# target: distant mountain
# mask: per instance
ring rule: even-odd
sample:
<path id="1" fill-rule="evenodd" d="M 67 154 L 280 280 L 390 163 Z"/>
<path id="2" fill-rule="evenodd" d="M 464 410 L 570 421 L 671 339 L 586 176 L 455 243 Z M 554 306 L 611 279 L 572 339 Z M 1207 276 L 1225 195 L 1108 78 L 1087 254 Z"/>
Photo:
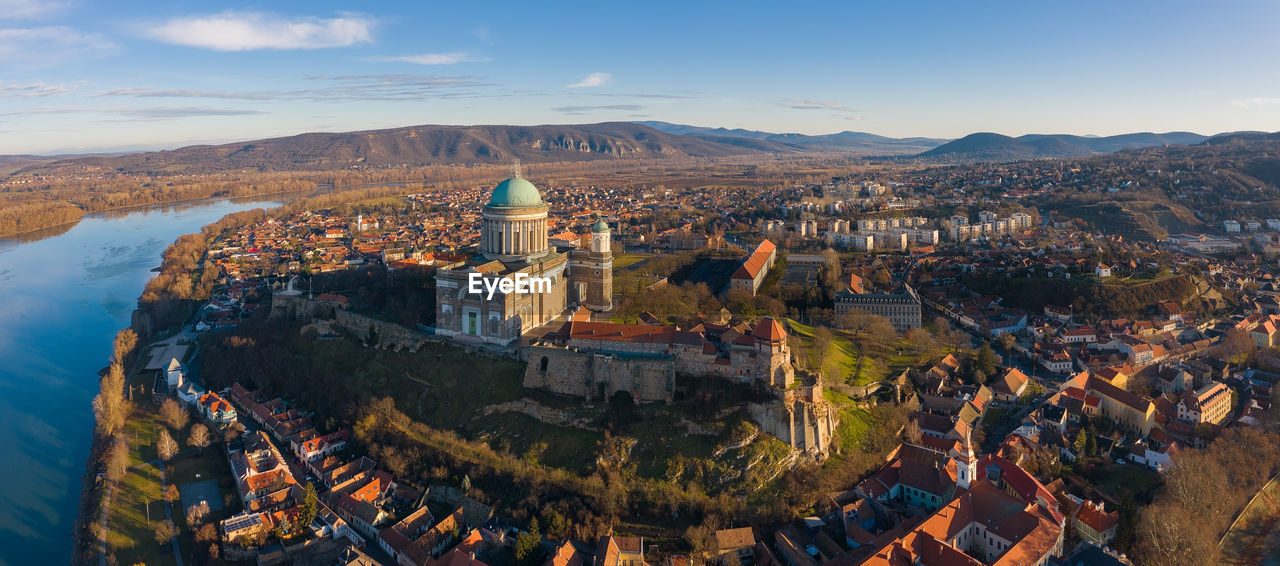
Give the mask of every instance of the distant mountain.
<path id="1" fill-rule="evenodd" d="M 700 137 L 708 139 L 736 138 L 758 140 L 788 145 L 798 149 L 809 150 L 819 149 L 852 152 L 870 155 L 911 155 L 940 146 L 949 140 L 943 139 L 915 137 L 911 138 L 892 138 L 868 133 L 848 131 L 823 135 L 809 135 L 793 133 L 775 133 L 753 130 L 699 127 L 658 121 L 643 121 L 638 123 L 667 133 Z"/>
<path id="2" fill-rule="evenodd" d="M 1228 132 L 1215 135 L 1203 141 L 1203 145 L 1217 145 L 1231 143 L 1254 141 L 1276 141 L 1280 140 L 1280 132 L 1270 133 L 1258 131 L 1242 131 L 1240 132 Z"/>
<path id="3" fill-rule="evenodd" d="M 800 150 L 796 146 L 736 137 L 718 139 L 670 134 L 636 123 L 620 122 L 578 125 L 514 126 L 450 126 L 428 125 L 345 133 L 309 133 L 286 137 L 218 145 L 197 145 L 172 150 L 140 153 L 111 157 L 82 157 L 26 167 L 16 173 L 66 171 L 78 168 L 108 168 L 130 173 L 181 171 L 188 173 L 253 169 L 262 171 L 346 169 L 355 166 L 410 166 L 451 163 L 465 164 L 510 162 L 516 159 L 528 162 L 582 161 L 606 159 L 643 159 L 720 156 L 759 153 L 794 153 Z"/>
<path id="4" fill-rule="evenodd" d="M 985 132 L 972 134 L 921 153 L 917 157 L 940 161 L 1007 161 L 1043 158 L 1068 158 L 1115 152 L 1124 150 L 1169 145 L 1192 145 L 1204 142 L 1209 137 L 1189 132 L 1149 133 L 1136 133 L 1102 137 L 1081 136 L 1062 134 L 1027 134 L 1016 138 L 999 134 Z"/>

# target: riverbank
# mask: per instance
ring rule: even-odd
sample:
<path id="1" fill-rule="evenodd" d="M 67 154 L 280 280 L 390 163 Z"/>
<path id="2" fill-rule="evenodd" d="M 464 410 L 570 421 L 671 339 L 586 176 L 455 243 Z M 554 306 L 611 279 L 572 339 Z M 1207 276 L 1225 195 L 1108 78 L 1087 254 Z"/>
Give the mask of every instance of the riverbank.
<path id="1" fill-rule="evenodd" d="M 151 270 L 160 263 L 166 246 L 179 236 L 234 213 L 255 208 L 272 209 L 295 197 L 286 194 L 286 199 L 210 199 L 90 215 L 64 231 L 39 238 L 0 239 L 0 328 L 0 399 L 0 449 L 6 456 L 6 466 L 0 466 L 0 500 L 5 501 L 6 512 L 0 514 L 0 564 L 14 564 L 79 562 L 82 551 L 93 543 L 83 535 L 94 520 L 92 511 L 98 496 L 91 491 L 98 472 L 93 465 L 101 456 L 105 445 L 94 443 L 92 401 L 99 388 L 98 373 L 111 354 L 112 336 L 131 324 L 131 314 L 147 282 L 158 275 Z"/>

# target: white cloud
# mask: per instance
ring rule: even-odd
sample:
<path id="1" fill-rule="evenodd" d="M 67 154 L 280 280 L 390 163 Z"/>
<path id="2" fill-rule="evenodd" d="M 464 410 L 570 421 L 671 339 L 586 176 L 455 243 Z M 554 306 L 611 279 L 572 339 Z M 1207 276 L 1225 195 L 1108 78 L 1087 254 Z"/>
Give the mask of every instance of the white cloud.
<path id="1" fill-rule="evenodd" d="M 1274 97 L 1251 97 L 1253 98 L 1235 99 L 1230 100 L 1230 104 L 1235 107 L 1242 108 L 1262 108 L 1267 106 L 1280 105 L 1280 98 Z"/>
<path id="2" fill-rule="evenodd" d="M 37 0 L 0 0 L 0 19 L 32 19 L 42 17 L 56 13 L 67 7 L 68 2 Z"/>
<path id="3" fill-rule="evenodd" d="M 0 61 L 10 61 L 29 66 L 38 66 L 50 64 L 70 59 L 84 59 L 101 57 L 111 55 L 118 51 L 118 47 L 100 34 L 81 32 L 67 26 L 48 26 L 29 28 L 0 28 Z"/>
<path id="4" fill-rule="evenodd" d="M 611 73 L 597 72 L 588 75 L 578 82 L 567 85 L 567 88 L 588 88 L 601 86 L 611 81 L 612 77 Z"/>
<path id="5" fill-rule="evenodd" d="M 402 62 L 420 65 L 452 65 L 461 63 L 490 61 L 490 59 L 484 56 L 465 52 L 455 52 L 451 53 L 429 53 L 417 55 L 412 55 L 381 57 L 372 58 L 372 60 L 390 62 Z"/>
<path id="6" fill-rule="evenodd" d="M 856 111 L 836 102 L 807 99 L 787 98 L 781 105 L 794 109 L 813 110 L 831 110 L 841 112 L 854 112 Z"/>
<path id="7" fill-rule="evenodd" d="M 372 30 L 376 22 L 372 17 L 347 13 L 335 18 L 296 17 L 290 18 L 266 13 L 229 11 L 218 14 L 172 18 L 162 23 L 141 26 L 141 35 L 166 43 L 224 51 L 238 51 L 268 49 L 310 49 L 340 47 L 372 42 Z"/>
<path id="8" fill-rule="evenodd" d="M 62 84 L 50 84 L 37 81 L 33 83 L 25 84 L 8 83 L 0 82 L 0 98 L 39 98 L 53 96 L 71 92 L 75 88 Z"/>

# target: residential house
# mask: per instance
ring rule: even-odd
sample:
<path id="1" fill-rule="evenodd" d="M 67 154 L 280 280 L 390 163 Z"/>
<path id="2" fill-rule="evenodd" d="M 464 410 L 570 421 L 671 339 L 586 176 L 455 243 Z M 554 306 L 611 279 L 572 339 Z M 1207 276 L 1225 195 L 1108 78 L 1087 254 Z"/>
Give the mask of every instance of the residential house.
<path id="1" fill-rule="evenodd" d="M 225 427 L 235 422 L 237 415 L 235 410 L 230 403 L 225 400 L 215 392 L 206 392 L 198 398 L 197 405 L 201 414 L 210 421 L 219 427 Z"/>
<path id="2" fill-rule="evenodd" d="M 749 566 L 755 563 L 754 549 L 756 545 L 756 537 L 751 526 L 731 529 L 720 529 L 715 534 L 715 539 L 717 546 L 717 555 L 723 557 L 721 560 L 727 560 L 731 557 L 738 565 Z"/>
<path id="3" fill-rule="evenodd" d="M 1119 513 L 1114 510 L 1110 512 L 1105 511 L 1103 503 L 1086 500 L 1080 506 L 1072 520 L 1072 524 L 1083 540 L 1102 546 L 1108 545 L 1115 537 L 1119 521 Z"/>
<path id="4" fill-rule="evenodd" d="M 1003 374 L 991 382 L 989 386 L 993 394 L 993 398 L 1002 402 L 1012 402 L 1017 400 L 1027 389 L 1030 380 L 1026 375 L 1016 368 L 1011 367 L 1005 370 Z"/>

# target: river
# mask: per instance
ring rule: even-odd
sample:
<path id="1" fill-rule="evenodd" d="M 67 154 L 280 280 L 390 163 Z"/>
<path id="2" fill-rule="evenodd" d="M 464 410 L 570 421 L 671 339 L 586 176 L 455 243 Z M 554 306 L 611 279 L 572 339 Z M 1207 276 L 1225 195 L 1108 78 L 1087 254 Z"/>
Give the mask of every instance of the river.
<path id="1" fill-rule="evenodd" d="M 193 232 L 229 213 L 255 208 L 269 208 L 307 193 L 247 199 L 213 199 L 88 215 L 76 225 L 0 240 L 0 463 L 0 566 L 35 564 L 66 564 L 70 561 L 73 528 L 93 427 L 91 402 L 98 389 L 97 372 L 107 364 L 114 335 L 128 324 L 138 296 L 161 262 L 162 251 L 179 235 Z"/>

